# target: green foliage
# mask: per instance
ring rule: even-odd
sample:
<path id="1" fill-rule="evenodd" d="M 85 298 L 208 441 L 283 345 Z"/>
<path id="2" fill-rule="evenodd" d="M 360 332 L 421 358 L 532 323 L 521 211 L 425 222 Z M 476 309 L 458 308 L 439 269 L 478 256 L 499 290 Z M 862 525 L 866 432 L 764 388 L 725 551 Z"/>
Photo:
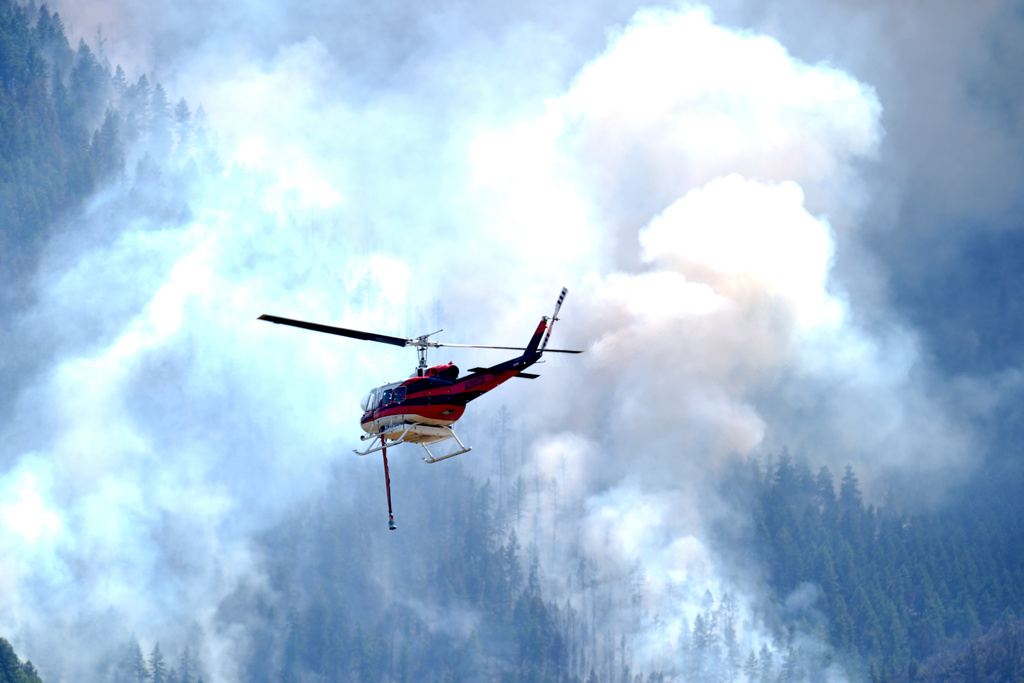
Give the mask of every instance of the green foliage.
<path id="1" fill-rule="evenodd" d="M 902 674 L 954 642 L 974 638 L 998 621 L 1005 612 L 1020 613 L 1024 610 L 1024 562 L 1018 549 L 1022 540 L 1019 524 L 1012 521 L 1018 506 L 988 495 L 966 495 L 943 512 L 908 515 L 898 510 L 892 501 L 880 509 L 864 505 L 856 473 L 847 465 L 836 497 L 831 473 L 823 467 L 814 479 L 785 454 L 757 480 L 753 513 L 754 545 L 764 559 L 769 584 L 780 601 L 804 584 L 813 585 L 819 593 L 816 605 L 827 617 L 829 641 L 837 651 L 851 653 L 871 662 L 878 679 Z"/>
<path id="2" fill-rule="evenodd" d="M 921 663 L 912 659 L 906 672 L 891 678 L 891 681 L 902 683 L 978 683 L 992 681 L 1011 683 L 1024 683 L 1024 621 L 1016 618 L 1009 618 L 999 622 L 978 638 L 956 643 L 951 647 Z"/>
<path id="3" fill-rule="evenodd" d="M 27 661 L 23 663 L 19 660 L 13 648 L 6 639 L 0 638 L 0 683 L 41 683 L 41 680 L 31 662 Z"/>
<path id="4" fill-rule="evenodd" d="M 107 177 L 123 163 L 120 158 L 106 158 L 101 170 L 96 167 L 92 133 L 106 106 L 109 76 L 83 41 L 75 53 L 69 48 L 60 17 L 41 7 L 33 27 L 29 10 L 16 4 L 0 9 L 0 248 L 3 270 L 12 279 L 24 276 L 31 268 L 55 218 L 73 206 L 94 190 L 99 179 Z M 118 147 L 103 139 L 105 155 L 118 154 Z"/>
<path id="5" fill-rule="evenodd" d="M 183 98 L 173 110 L 162 84 L 151 85 L 145 74 L 132 86 L 120 66 L 113 75 L 83 40 L 74 51 L 69 45 L 61 18 L 46 8 L 0 1 L 0 307 L 13 301 L 19 283 L 27 280 L 59 218 L 81 206 L 83 200 L 105 184 L 124 177 L 129 147 L 141 143 L 135 154 L 152 153 L 163 163 L 172 151 L 187 151 L 201 131 L 194 130 L 190 110 Z"/>

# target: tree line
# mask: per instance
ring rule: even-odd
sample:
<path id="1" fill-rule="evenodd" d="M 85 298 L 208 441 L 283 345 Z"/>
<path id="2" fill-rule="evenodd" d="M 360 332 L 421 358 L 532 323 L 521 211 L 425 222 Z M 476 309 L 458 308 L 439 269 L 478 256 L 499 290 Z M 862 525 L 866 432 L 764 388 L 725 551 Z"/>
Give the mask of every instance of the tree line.
<path id="1" fill-rule="evenodd" d="M 96 672 L 96 678 L 114 683 L 203 683 L 203 678 L 199 670 L 199 664 L 195 658 L 190 647 L 186 646 L 175 664 L 171 663 L 163 653 L 158 642 L 153 646 L 148 657 L 144 656 L 138 640 L 132 637 L 123 648 L 121 657 L 111 662 L 103 670 Z"/>

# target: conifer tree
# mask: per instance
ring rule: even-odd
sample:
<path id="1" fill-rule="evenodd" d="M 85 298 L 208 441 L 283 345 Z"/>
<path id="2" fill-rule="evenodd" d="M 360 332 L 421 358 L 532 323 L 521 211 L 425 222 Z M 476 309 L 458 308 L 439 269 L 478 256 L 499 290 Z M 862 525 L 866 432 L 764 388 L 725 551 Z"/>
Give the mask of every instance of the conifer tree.
<path id="1" fill-rule="evenodd" d="M 120 669 L 123 673 L 123 679 L 124 683 L 148 683 L 150 677 L 150 673 L 145 659 L 137 639 L 133 638 L 126 648 L 124 657 L 121 664 Z"/>
<path id="2" fill-rule="evenodd" d="M 112 97 L 114 106 L 121 106 L 123 103 L 123 98 L 128 87 L 127 77 L 122 67 L 118 65 L 115 70 L 111 83 Z"/>
<path id="3" fill-rule="evenodd" d="M 159 643 L 156 643 L 151 653 L 149 661 L 150 679 L 152 683 L 167 683 L 167 672 L 165 660 L 160 649 Z"/>
<path id="4" fill-rule="evenodd" d="M 175 126 L 177 133 L 179 147 L 185 147 L 189 144 L 191 136 L 191 113 L 185 98 L 182 97 L 175 106 L 173 116 Z"/>
<path id="5" fill-rule="evenodd" d="M 180 683 L 193 683 L 193 678 L 195 671 L 195 665 L 190 648 L 187 644 L 180 657 L 178 667 L 178 677 Z"/>

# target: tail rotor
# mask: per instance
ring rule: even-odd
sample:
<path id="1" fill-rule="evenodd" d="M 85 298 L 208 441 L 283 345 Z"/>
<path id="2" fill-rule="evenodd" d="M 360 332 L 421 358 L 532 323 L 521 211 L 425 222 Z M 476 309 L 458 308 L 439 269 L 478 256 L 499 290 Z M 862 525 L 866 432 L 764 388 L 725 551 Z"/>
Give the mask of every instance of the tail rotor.
<path id="1" fill-rule="evenodd" d="M 563 287 L 550 320 L 543 340 L 538 349 L 541 353 L 545 350 L 553 328 L 555 323 L 558 319 L 557 315 L 562 304 L 567 294 L 567 288 Z"/>

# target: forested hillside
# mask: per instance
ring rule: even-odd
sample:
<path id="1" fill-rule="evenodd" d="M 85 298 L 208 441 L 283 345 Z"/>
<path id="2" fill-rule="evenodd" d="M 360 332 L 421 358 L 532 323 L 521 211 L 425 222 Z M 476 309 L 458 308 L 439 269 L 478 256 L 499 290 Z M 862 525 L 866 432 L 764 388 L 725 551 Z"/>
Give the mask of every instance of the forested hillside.
<path id="1" fill-rule="evenodd" d="M 54 225 L 65 212 L 72 211 L 90 194 L 125 171 L 126 148 L 144 139 L 144 149 L 158 156 L 169 154 L 174 145 L 188 142 L 193 116 L 184 98 L 173 107 L 160 83 L 151 84 L 145 73 L 131 84 L 120 65 L 114 70 L 83 41 L 73 50 L 68 41 L 61 18 L 43 5 L 37 9 L 7 0 L 0 0 L 0 267 L 0 306 L 18 301 L 23 294 L 20 285 L 31 272 Z"/>
<path id="2" fill-rule="evenodd" d="M 989 670 L 1022 670 L 1020 616 L 1024 611 L 1024 531 L 1019 500 L 1019 475 L 1014 481 L 983 475 L 956 490 L 953 503 L 937 512 L 906 514 L 894 494 L 880 507 L 863 502 L 856 473 L 848 466 L 836 488 L 832 473 L 824 466 L 815 475 L 807 463 L 784 455 L 757 476 L 752 510 L 753 538 L 749 540 L 764 562 L 763 573 L 778 600 L 809 583 L 818 594 L 817 607 L 824 614 L 830 644 L 839 652 L 851 652 L 869 662 L 873 678 L 880 680 L 908 675 L 913 679 L 928 672 L 931 680 L 953 680 L 941 672 L 949 665 L 920 663 L 944 651 L 977 653 L 983 649 Z M 978 676 L 961 680 L 1019 680 L 1020 672 L 1011 677 L 980 675 L 982 667 L 977 665 Z"/>
<path id="3" fill-rule="evenodd" d="M 724 552 L 744 557 L 749 566 L 752 551 L 769 594 L 767 608 L 777 612 L 771 645 L 746 650 L 738 641 L 741 620 L 734 595 L 707 595 L 676 643 L 673 663 L 664 670 L 638 671 L 621 632 L 602 630 L 587 604 L 557 603 L 544 593 L 545 571 L 513 529 L 516 485 L 499 495 L 491 483 L 477 483 L 458 467 L 431 471 L 402 505 L 408 515 L 427 514 L 443 543 L 405 536 L 397 546 L 377 527 L 352 523 L 350 508 L 328 494 L 261 538 L 270 584 L 240 591 L 220 607 L 224 624 L 244 625 L 255 640 L 245 664 L 245 680 L 472 681 L 731 681 L 757 683 L 819 680 L 828 664 L 841 666 L 854 681 L 1018 681 L 1024 679 L 1024 633 L 1019 616 L 1024 600 L 1024 539 L 1020 525 L 1009 518 L 1017 504 L 965 490 L 957 505 L 940 513 L 905 514 L 894 500 L 878 507 L 863 504 L 855 471 L 848 469 L 837 484 L 824 466 L 815 475 L 807 464 L 783 455 L 763 469 L 751 462 L 739 466 L 728 484 L 747 507 L 746 536 L 723 531 Z M 374 470 L 357 480 L 338 478 L 331 487 L 358 487 L 355 505 L 380 508 Z M 799 633 L 819 634 L 829 650 L 810 652 Z M 786 606 L 793 595 L 810 596 L 812 610 L 795 611 Z M 139 661 L 138 645 L 127 644 L 130 661 Z M 581 574 L 592 559 L 577 556 Z M 615 643 L 609 651 L 594 647 L 594 643 Z"/>

